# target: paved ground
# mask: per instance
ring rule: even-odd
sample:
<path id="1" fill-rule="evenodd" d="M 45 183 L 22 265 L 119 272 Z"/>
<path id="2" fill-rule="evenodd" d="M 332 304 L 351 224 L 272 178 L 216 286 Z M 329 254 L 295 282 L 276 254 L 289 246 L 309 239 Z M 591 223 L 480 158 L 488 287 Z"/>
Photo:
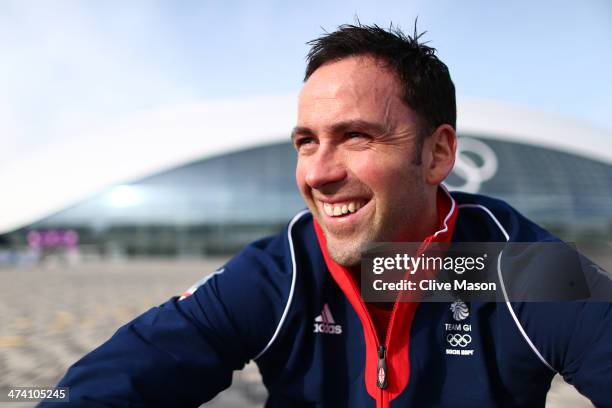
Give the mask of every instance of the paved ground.
<path id="1" fill-rule="evenodd" d="M 23 269 L 0 269 L 0 389 L 16 386 L 47 386 L 56 384 L 70 364 L 112 335 L 119 326 L 139 314 L 181 292 L 205 274 L 215 269 L 222 261 L 148 261 L 124 263 L 91 263 L 75 266 L 56 265 Z M 246 408 L 263 406 L 266 394 L 255 366 L 249 365 L 244 371 L 235 374 L 232 387 L 207 404 L 206 407 L 235 407 Z M 561 381 L 556 381 L 546 406 L 553 407 L 591 407 L 590 403 Z M 33 404 L 0 403 L 0 407 L 29 406 Z"/>

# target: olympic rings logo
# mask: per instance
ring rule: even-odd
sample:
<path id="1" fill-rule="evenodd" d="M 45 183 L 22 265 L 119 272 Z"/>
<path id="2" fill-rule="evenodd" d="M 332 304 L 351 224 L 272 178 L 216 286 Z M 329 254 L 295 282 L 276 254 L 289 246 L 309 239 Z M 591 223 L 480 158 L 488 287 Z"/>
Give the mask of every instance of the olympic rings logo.
<path id="1" fill-rule="evenodd" d="M 498 160 L 494 151 L 486 144 L 479 140 L 467 137 L 460 137 L 458 141 L 455 164 L 453 170 L 454 175 L 463 180 L 463 184 L 457 185 L 451 185 L 445 182 L 448 188 L 454 190 L 459 190 L 471 193 L 477 193 L 484 182 L 492 178 L 496 173 L 498 169 Z"/>
<path id="2" fill-rule="evenodd" d="M 468 334 L 453 334 L 449 333 L 446 338 L 448 343 L 452 346 L 454 347 L 458 346 L 461 347 L 465 347 L 469 344 L 471 343 L 472 339 L 470 335 Z"/>

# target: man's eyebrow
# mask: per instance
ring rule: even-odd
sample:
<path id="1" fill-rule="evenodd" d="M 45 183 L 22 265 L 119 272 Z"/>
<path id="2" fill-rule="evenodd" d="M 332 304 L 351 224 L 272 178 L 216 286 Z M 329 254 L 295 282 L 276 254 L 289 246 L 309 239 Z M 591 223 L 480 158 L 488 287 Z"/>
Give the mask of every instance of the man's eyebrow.
<path id="1" fill-rule="evenodd" d="M 380 124 L 358 119 L 354 120 L 349 120 L 340 122 L 333 124 L 330 128 L 331 133 L 344 133 L 348 131 L 363 131 L 378 134 L 386 133 L 386 128 Z M 299 135 L 312 136 L 316 133 L 308 127 L 297 126 L 292 129 L 291 138 L 293 140 Z"/>
<path id="2" fill-rule="evenodd" d="M 376 134 L 381 134 L 386 132 L 386 128 L 382 125 L 378 123 L 370 122 L 364 120 L 358 119 L 353 120 L 349 120 L 336 123 L 330 128 L 333 133 L 344 133 L 348 131 L 363 131 Z"/>

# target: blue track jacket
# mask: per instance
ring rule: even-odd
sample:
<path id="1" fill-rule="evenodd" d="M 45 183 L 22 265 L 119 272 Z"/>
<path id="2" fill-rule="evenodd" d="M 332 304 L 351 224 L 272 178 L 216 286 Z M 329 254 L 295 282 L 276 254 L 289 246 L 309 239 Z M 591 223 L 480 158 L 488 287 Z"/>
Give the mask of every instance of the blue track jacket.
<path id="1" fill-rule="evenodd" d="M 356 287 L 342 273 L 331 271 L 310 213 L 305 211 L 294 217 L 282 234 L 253 243 L 217 271 L 196 284 L 191 296 L 179 300 L 178 296 L 150 310 L 119 329 L 112 338 L 74 364 L 58 385 L 70 388 L 70 400 L 88 406 L 198 406 L 231 385 L 232 371 L 242 369 L 251 359 L 257 363 L 269 394 L 266 407 L 543 407 L 554 373 L 559 373 L 597 406 L 612 407 L 612 304 L 605 302 L 473 302 L 461 305 L 446 303 L 397 303 L 384 351 Z M 478 195 L 452 193 L 452 211 L 456 211 L 452 242 L 539 242 L 557 240 L 502 201 Z M 612 290 L 610 280 L 602 274 L 598 285 Z M 448 354 L 451 345 L 460 352 Z M 378 381 L 384 380 L 387 386 L 380 389 Z M 454 313 L 462 313 L 460 325 Z M 465 355 L 459 354 L 463 349 L 473 350 Z"/>

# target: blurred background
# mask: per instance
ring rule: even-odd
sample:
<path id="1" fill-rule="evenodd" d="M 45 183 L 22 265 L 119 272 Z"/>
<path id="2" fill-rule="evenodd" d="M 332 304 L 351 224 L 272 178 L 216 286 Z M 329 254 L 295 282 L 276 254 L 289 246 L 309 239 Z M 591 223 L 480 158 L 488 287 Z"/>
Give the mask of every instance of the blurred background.
<path id="1" fill-rule="evenodd" d="M 109 337 L 121 324 L 183 290 L 218 267 L 249 241 L 277 232 L 304 205 L 294 182 L 295 155 L 288 138 L 296 116 L 296 98 L 301 86 L 308 41 L 358 17 L 364 23 L 388 27 L 391 22 L 411 34 L 418 16 L 417 28 L 449 68 L 457 89 L 459 148 L 457 164 L 446 185 L 451 189 L 499 196 L 565 240 L 574 242 L 598 263 L 609 267 L 612 244 L 612 81 L 608 80 L 612 67 L 612 4 L 606 0 L 581 2 L 546 1 L 499 4 L 484 1 L 338 2 L 268 2 L 139 1 L 125 2 L 0 0 L 0 343 L 0 387 L 55 384 L 71 363 Z M 237 374 L 233 387 L 207 405 L 211 406 L 261 406 L 266 397 L 255 366 Z M 591 406 L 567 386 L 557 380 L 548 399 L 551 406 Z"/>

